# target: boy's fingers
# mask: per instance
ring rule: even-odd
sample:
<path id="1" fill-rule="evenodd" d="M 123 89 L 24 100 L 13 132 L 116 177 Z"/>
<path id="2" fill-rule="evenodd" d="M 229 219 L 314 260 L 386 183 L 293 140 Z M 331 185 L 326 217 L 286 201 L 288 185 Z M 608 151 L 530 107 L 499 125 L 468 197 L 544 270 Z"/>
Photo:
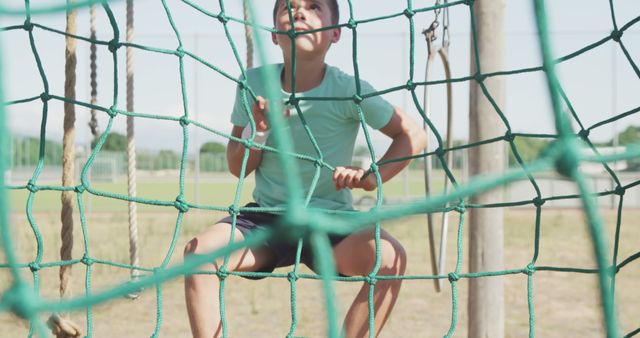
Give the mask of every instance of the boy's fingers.
<path id="1" fill-rule="evenodd" d="M 345 167 L 336 167 L 335 171 L 334 172 L 333 179 L 335 186 L 338 191 L 342 189 L 344 187 L 343 182 L 346 169 Z"/>
<path id="2" fill-rule="evenodd" d="M 361 186 L 361 182 L 362 174 L 361 175 L 360 171 L 357 171 L 352 180 L 351 187 L 352 188 L 356 188 Z"/>
<path id="3" fill-rule="evenodd" d="M 361 186 L 362 180 L 361 180 L 365 172 L 361 169 L 357 169 L 353 171 L 353 175 L 351 176 L 349 184 L 348 183 L 349 188 L 360 188 Z"/>
<path id="4" fill-rule="evenodd" d="M 344 186 L 346 187 L 350 189 L 351 189 L 357 186 L 358 181 L 357 176 L 357 172 L 352 171 L 345 177 Z"/>
<path id="5" fill-rule="evenodd" d="M 362 178 L 365 172 L 362 168 L 340 167 L 336 167 L 333 175 L 333 179 L 335 186 L 338 191 L 345 188 L 353 189 L 354 188 L 359 188 L 363 187 L 364 182 Z"/>
<path id="6" fill-rule="evenodd" d="M 268 105 L 267 101 L 261 96 L 257 96 L 256 101 L 253 106 L 252 112 L 258 131 L 263 131 L 268 129 L 268 125 L 264 114 L 265 110 Z"/>
<path id="7" fill-rule="evenodd" d="M 266 100 L 261 96 L 257 96 L 256 99 L 257 99 L 257 103 L 258 107 L 260 110 L 264 110 L 266 105 Z"/>

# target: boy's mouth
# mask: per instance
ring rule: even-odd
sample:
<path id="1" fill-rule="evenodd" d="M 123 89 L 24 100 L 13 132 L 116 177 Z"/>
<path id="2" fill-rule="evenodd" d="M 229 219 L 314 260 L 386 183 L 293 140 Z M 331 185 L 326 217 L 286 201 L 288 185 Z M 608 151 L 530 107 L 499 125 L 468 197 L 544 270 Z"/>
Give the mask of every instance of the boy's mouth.
<path id="1" fill-rule="evenodd" d="M 302 32 L 310 30 L 308 28 L 300 27 L 301 26 L 296 26 L 294 29 L 294 31 L 298 32 Z"/>

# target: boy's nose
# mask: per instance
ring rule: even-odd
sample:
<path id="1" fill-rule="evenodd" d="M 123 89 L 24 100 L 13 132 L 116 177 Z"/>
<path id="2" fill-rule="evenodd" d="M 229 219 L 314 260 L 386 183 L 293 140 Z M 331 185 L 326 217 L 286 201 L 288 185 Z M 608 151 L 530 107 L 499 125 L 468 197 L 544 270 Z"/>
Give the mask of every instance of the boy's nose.
<path id="1" fill-rule="evenodd" d="M 304 12 L 304 9 L 299 8 L 294 12 L 293 16 L 294 20 L 305 20 L 306 18 L 306 16 Z"/>

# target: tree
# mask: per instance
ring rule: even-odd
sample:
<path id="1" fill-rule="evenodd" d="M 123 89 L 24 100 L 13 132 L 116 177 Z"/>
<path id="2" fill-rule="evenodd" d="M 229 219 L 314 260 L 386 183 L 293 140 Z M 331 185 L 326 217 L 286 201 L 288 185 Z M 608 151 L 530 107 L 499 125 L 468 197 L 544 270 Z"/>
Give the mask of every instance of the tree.
<path id="1" fill-rule="evenodd" d="M 180 156 L 171 150 L 160 150 L 156 157 L 154 159 L 154 170 L 173 169 L 179 169 L 181 159 Z"/>
<path id="2" fill-rule="evenodd" d="M 102 150 L 107 151 L 122 152 L 126 151 L 127 144 L 127 140 L 125 135 L 116 132 L 112 132 L 108 134 L 108 135 L 101 149 Z M 99 138 L 92 140 L 91 146 L 93 150 L 96 145 Z"/>
<path id="3" fill-rule="evenodd" d="M 628 147 L 632 145 L 640 145 L 640 126 L 628 126 L 625 130 L 618 135 L 618 141 L 619 145 L 627 146 Z M 627 160 L 628 167 L 627 170 L 632 171 L 640 171 L 640 159 L 636 158 L 631 158 Z"/>
<path id="4" fill-rule="evenodd" d="M 205 153 L 214 154 L 225 153 L 226 149 L 226 147 L 222 144 L 218 142 L 212 141 L 211 142 L 207 142 L 203 144 L 200 148 L 200 152 L 201 154 Z"/>
<path id="5" fill-rule="evenodd" d="M 546 139 L 542 139 L 527 137 L 519 137 L 521 136 L 515 138 L 514 142 L 519 155 L 524 162 L 529 162 L 540 157 L 541 152 L 550 144 L 550 141 Z M 517 164 L 516 159 L 510 146 L 507 146 L 509 150 L 509 166 L 516 166 Z"/>
<path id="6" fill-rule="evenodd" d="M 13 151 L 8 153 L 12 155 L 11 163 L 15 166 L 29 166 L 36 165 L 39 159 L 40 145 L 40 139 L 36 137 L 27 137 L 23 138 L 16 138 L 11 140 Z M 44 140 L 44 155 L 43 157 L 45 165 L 60 165 L 62 162 L 62 147 L 61 143 L 49 140 Z"/>
<path id="7" fill-rule="evenodd" d="M 640 126 L 628 126 L 625 130 L 618 135 L 618 141 L 620 145 L 623 145 L 636 144 L 640 143 Z"/>

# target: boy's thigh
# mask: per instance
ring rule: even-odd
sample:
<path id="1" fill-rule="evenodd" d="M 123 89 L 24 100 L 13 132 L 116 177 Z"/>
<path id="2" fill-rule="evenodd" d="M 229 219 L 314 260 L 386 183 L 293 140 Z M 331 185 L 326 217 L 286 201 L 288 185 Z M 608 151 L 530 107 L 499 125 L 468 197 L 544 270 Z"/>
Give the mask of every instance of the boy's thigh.
<path id="1" fill-rule="evenodd" d="M 351 234 L 344 239 L 334 247 L 334 259 L 336 263 L 337 272 L 346 275 L 366 275 L 370 273 L 375 265 L 376 261 L 376 250 L 375 231 L 373 228 Z M 391 235 L 383 229 L 380 229 L 380 245 L 381 257 L 384 265 L 388 263 L 392 264 L 399 258 L 404 259 L 404 250 L 401 244 Z"/>
<path id="2" fill-rule="evenodd" d="M 231 224 L 225 223 L 218 223 L 208 227 L 190 241 L 185 248 L 185 254 L 206 254 L 225 247 L 230 244 L 230 240 L 232 232 L 232 228 Z M 231 271 L 254 271 L 258 270 L 264 266 L 272 264 L 274 258 L 271 250 L 264 248 L 243 248 L 233 252 L 229 255 L 229 259 L 226 270 Z M 224 261 L 224 255 L 219 257 L 203 268 L 216 270 L 221 267 Z M 233 242 L 239 242 L 244 240 L 244 235 L 237 227 L 233 232 Z"/>

